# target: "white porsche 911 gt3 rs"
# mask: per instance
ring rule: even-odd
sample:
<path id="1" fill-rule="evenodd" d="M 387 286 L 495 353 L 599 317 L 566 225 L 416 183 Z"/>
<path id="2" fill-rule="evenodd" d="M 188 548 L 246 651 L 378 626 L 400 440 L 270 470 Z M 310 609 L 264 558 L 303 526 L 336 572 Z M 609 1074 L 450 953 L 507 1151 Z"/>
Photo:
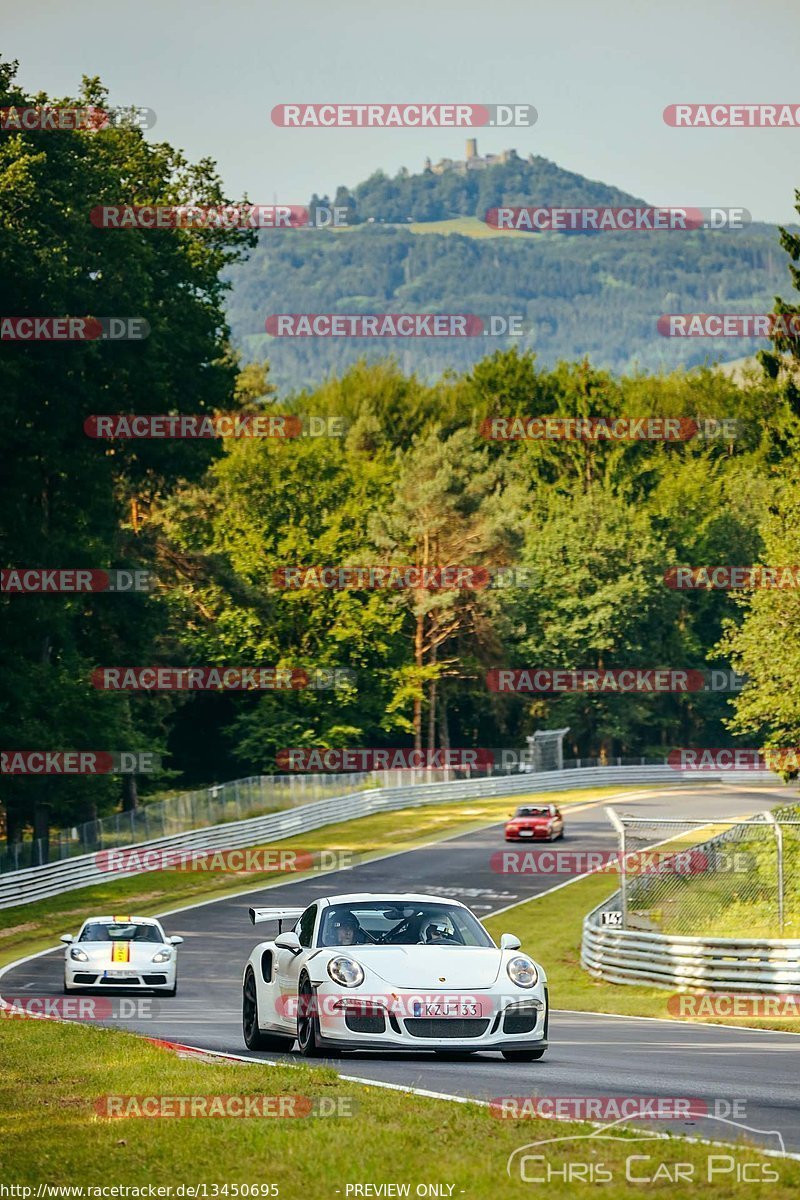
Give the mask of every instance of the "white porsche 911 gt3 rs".
<path id="1" fill-rule="evenodd" d="M 106 990 L 116 988 L 154 991 L 175 996 L 177 981 L 177 946 L 183 942 L 182 936 L 167 937 L 159 921 L 152 918 L 132 916 L 103 916 L 88 918 L 83 924 L 76 938 L 67 933 L 59 939 L 65 943 L 64 992 L 72 992 L 95 988 Z"/>
<path id="2" fill-rule="evenodd" d="M 243 974 L 243 1033 L 249 1049 L 289 1051 L 296 1039 L 302 1055 L 315 1056 L 349 1050 L 466 1053 L 500 1051 L 508 1060 L 527 1061 L 541 1058 L 547 1048 L 548 1000 L 546 976 L 541 966 L 520 950 L 519 938 L 503 933 L 498 947 L 472 912 L 459 902 L 426 895 L 364 893 L 319 898 L 307 907 L 250 908 L 252 924 L 278 921 L 278 934 L 254 947 Z M 283 922 L 292 922 L 292 931 L 282 931 Z"/>

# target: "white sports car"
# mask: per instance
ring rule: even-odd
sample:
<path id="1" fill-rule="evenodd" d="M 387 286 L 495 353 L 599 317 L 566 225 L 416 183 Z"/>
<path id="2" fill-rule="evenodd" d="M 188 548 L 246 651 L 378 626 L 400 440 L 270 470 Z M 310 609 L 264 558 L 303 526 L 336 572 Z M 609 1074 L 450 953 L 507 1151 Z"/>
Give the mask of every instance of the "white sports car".
<path id="1" fill-rule="evenodd" d="M 498 1050 L 508 1060 L 527 1061 L 541 1058 L 547 1049 L 548 1001 L 546 978 L 541 966 L 521 951 L 518 937 L 503 933 L 498 947 L 472 912 L 460 902 L 425 895 L 364 893 L 320 898 L 305 908 L 250 908 L 252 924 L 278 921 L 278 934 L 254 947 L 243 974 L 243 1033 L 249 1049 L 289 1051 L 296 1038 L 302 1055 L 315 1056 L 347 1050 L 435 1052 L 440 1054 Z M 282 932 L 282 923 L 291 921 L 293 930 Z"/>
<path id="2" fill-rule="evenodd" d="M 65 944 L 64 992 L 72 992 L 93 988 L 104 989 L 120 988 L 152 991 L 175 996 L 177 981 L 177 946 L 184 941 L 180 936 L 167 937 L 158 920 L 128 915 L 92 917 L 85 921 L 76 938 L 67 933 L 59 939 Z"/>

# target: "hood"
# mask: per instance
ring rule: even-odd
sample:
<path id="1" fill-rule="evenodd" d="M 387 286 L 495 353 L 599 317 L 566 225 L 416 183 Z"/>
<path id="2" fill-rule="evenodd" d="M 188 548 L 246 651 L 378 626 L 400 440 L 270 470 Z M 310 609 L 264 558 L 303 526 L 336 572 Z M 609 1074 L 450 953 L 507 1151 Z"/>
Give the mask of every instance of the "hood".
<path id="1" fill-rule="evenodd" d="M 471 990 L 491 987 L 498 977 L 502 960 L 502 951 L 493 947 L 437 946 L 414 945 L 408 946 L 365 947 L 357 946 L 344 948 L 338 953 L 346 953 L 362 964 L 366 972 L 371 972 L 387 984 L 395 987 L 440 991 L 447 989 Z"/>
<path id="2" fill-rule="evenodd" d="M 555 818 L 549 815 L 545 817 L 516 817 L 507 823 L 515 826 L 527 826 L 536 827 L 546 825 L 553 821 Z"/>
<path id="3" fill-rule="evenodd" d="M 119 942 L 77 942 L 71 944 L 87 953 L 91 965 L 104 969 L 122 969 L 127 966 L 142 968 L 150 964 L 157 953 L 165 948 L 164 944 L 154 943 L 117 941 Z M 71 960 L 79 968 L 80 960 Z M 67 946 L 68 957 L 71 946 Z"/>

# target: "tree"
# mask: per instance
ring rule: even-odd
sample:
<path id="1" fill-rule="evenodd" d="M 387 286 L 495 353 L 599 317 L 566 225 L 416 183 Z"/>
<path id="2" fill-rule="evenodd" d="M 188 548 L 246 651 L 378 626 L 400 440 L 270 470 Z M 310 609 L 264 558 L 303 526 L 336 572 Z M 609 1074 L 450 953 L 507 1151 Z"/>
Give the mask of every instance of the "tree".
<path id="1" fill-rule="evenodd" d="M 443 440 L 434 429 L 414 441 L 408 450 L 399 454 L 398 477 L 390 503 L 372 517 L 368 528 L 377 550 L 386 553 L 389 563 L 410 564 L 423 571 L 461 566 L 494 566 L 507 559 L 513 535 L 498 469 L 490 461 L 486 448 L 476 448 L 473 432 L 462 428 Z M 398 592 L 395 603 L 407 610 L 412 622 L 413 662 L 400 673 L 400 689 L 392 703 L 397 707 L 410 697 L 413 707 L 412 725 L 416 749 L 422 746 L 423 695 L 427 684 L 429 750 L 434 748 L 436 737 L 438 680 L 459 666 L 459 656 L 451 651 L 456 639 L 486 637 L 497 602 L 496 594 L 486 589 L 437 590 L 422 586 Z M 449 741 L 446 720 L 442 724 L 444 742 Z"/>
<path id="2" fill-rule="evenodd" d="M 212 442 L 124 441 L 111 444 L 86 436 L 83 425 L 89 415 L 110 412 L 207 412 L 231 406 L 237 365 L 227 349 L 221 271 L 253 243 L 252 235 L 238 231 L 102 229 L 93 226 L 88 215 L 97 204 L 198 202 L 218 205 L 225 196 L 210 161 L 193 165 L 167 144 L 149 144 L 137 128 L 115 127 L 109 129 L 3 134 L 0 149 L 0 313 L 39 316 L 141 316 L 150 323 L 150 336 L 143 342 L 5 343 L 0 364 L 0 420 L 7 438 L 0 497 L 3 520 L 3 560 L 9 566 L 128 568 L 153 567 L 158 559 L 148 524 L 151 507 L 182 477 L 199 476 L 218 451 Z M 89 684 L 94 666 L 151 661 L 164 635 L 165 613 L 156 595 L 0 596 L 6 631 L 1 656 L 0 715 L 9 747 L 56 749 L 163 749 L 165 704 L 148 698 L 98 693 Z M 29 822 L 44 830 L 50 812 L 61 824 L 87 818 L 119 797 L 119 781 L 7 778 L 2 781 L 10 838 Z M 60 101 L 25 95 L 15 82 L 16 64 L 0 64 L 0 106 L 42 104 L 106 108 L 107 94 L 97 79 L 85 79 L 79 96 Z"/>

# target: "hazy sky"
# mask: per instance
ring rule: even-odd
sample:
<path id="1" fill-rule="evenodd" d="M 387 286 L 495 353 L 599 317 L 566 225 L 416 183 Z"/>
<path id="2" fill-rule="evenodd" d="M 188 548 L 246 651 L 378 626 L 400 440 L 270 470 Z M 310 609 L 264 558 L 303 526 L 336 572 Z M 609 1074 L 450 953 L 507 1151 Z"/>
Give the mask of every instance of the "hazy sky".
<path id="1" fill-rule="evenodd" d="M 304 203 L 313 191 L 332 193 L 338 183 L 356 184 L 379 167 L 391 175 L 402 165 L 418 172 L 426 157 L 463 157 L 464 130 L 291 130 L 272 127 L 269 111 L 278 102 L 408 101 L 527 102 L 536 106 L 540 120 L 530 129 L 476 131 L 481 152 L 510 148 L 543 155 L 563 166 L 660 204 L 744 206 L 759 220 L 792 221 L 794 189 L 800 186 L 800 129 L 672 129 L 663 124 L 662 110 L 672 102 L 771 102 L 800 104 L 800 0 L 674 0 L 668 5 L 649 0 L 410 0 L 398 4 L 361 0 L 263 0 L 141 0 L 103 5 L 61 0 L 1 0 L 4 57 L 20 59 L 22 86 L 58 95 L 75 93 L 81 74 L 98 74 L 111 89 L 111 102 L 155 109 L 159 120 L 148 136 L 182 147 L 190 158 L 215 158 L 232 198 L 247 192 L 254 203 Z"/>

